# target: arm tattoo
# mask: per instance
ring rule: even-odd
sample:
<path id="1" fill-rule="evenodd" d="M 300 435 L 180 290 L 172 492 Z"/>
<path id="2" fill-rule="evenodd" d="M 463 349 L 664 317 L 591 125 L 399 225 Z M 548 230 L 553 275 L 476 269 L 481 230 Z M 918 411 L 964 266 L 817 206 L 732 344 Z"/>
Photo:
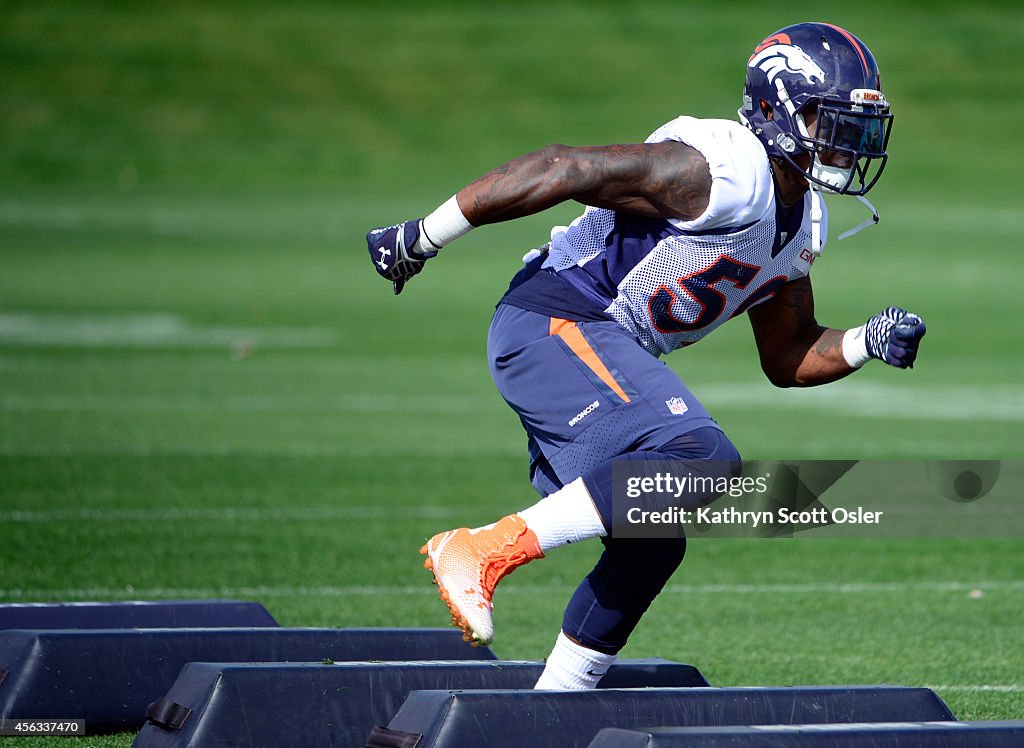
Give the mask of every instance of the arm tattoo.
<path id="1" fill-rule="evenodd" d="M 620 208 L 623 201 L 644 202 L 647 209 L 643 212 L 653 216 L 694 219 L 700 216 L 708 206 L 712 180 L 707 162 L 698 151 L 682 143 L 670 141 L 654 144 L 615 146 L 610 150 L 610 158 L 604 160 L 604 172 L 600 185 L 601 191 L 594 197 L 608 201 L 603 207 Z"/>
<path id="2" fill-rule="evenodd" d="M 815 346 L 814 352 L 821 358 L 829 360 L 833 360 L 838 356 L 842 357 L 842 344 L 844 332 L 840 330 L 828 328 L 824 328 Z"/>
<path id="3" fill-rule="evenodd" d="M 801 278 L 786 284 L 775 299 L 750 309 L 748 313 L 753 325 L 763 368 L 771 381 L 779 386 L 810 386 L 822 384 L 840 379 L 853 371 L 842 356 L 842 342 L 844 331 L 825 327 L 817 323 L 814 314 L 813 292 L 809 278 Z"/>
<path id="4" fill-rule="evenodd" d="M 789 284 L 785 287 L 786 293 L 782 294 L 781 302 L 786 312 L 790 317 L 790 323 L 801 329 L 806 329 L 817 326 L 814 313 L 814 303 L 812 287 L 809 281 L 797 281 Z"/>
<path id="5" fill-rule="evenodd" d="M 667 193 L 670 199 L 668 205 L 682 214 L 691 218 L 698 218 L 707 208 L 709 203 L 712 181 L 709 165 L 701 154 L 688 146 L 682 151 L 678 146 L 674 149 L 684 157 L 676 159 L 676 166 Z"/>
<path id="6" fill-rule="evenodd" d="M 707 163 L 698 152 L 681 142 L 572 148 L 554 145 L 516 159 L 494 169 L 461 191 L 459 197 L 467 212 L 467 218 L 475 225 L 498 222 L 536 213 L 569 199 L 589 205 L 654 217 L 696 218 L 706 209 L 711 187 L 711 177 Z"/>
<path id="7" fill-rule="evenodd" d="M 467 218 L 474 226 L 508 220 L 543 210 L 563 200 L 549 198 L 560 191 L 557 174 L 559 167 L 561 146 L 550 146 L 539 151 L 525 155 L 495 168 L 459 192 L 460 202 L 466 206 Z"/>

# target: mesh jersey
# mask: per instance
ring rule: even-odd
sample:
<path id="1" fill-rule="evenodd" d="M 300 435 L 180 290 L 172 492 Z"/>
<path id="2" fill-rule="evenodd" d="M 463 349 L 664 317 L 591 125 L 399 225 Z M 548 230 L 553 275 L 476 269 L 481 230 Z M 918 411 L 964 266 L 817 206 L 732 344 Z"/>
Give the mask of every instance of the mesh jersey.
<path id="1" fill-rule="evenodd" d="M 764 147 L 748 129 L 736 122 L 678 117 L 655 131 L 646 142 L 680 141 L 698 150 L 707 160 L 713 180 L 708 208 L 695 220 L 645 218 L 591 206 L 568 227 L 555 227 L 543 267 L 554 271 L 638 338 L 643 347 L 656 356 L 696 342 L 732 317 L 771 297 L 785 282 L 807 275 L 814 257 L 811 252 L 810 194 L 794 212 L 788 226 L 778 226 L 782 212 L 776 203 L 770 167 Z M 827 235 L 827 215 L 822 219 L 821 236 Z"/>

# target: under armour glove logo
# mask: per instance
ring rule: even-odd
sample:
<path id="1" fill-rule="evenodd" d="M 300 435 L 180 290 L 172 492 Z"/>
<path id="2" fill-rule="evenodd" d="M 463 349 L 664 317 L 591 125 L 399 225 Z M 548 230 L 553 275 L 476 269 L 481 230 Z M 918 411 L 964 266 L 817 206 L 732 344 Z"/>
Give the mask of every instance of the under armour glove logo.
<path id="1" fill-rule="evenodd" d="M 869 319 L 865 327 L 865 342 L 868 354 L 892 366 L 900 368 L 912 368 L 917 356 L 920 341 L 926 332 L 926 325 L 918 315 L 910 313 L 900 307 L 890 307 Z"/>
<path id="2" fill-rule="evenodd" d="M 372 229 L 366 236 L 369 254 L 376 270 L 384 278 L 393 282 L 394 293 L 399 294 L 408 280 L 421 271 L 427 259 L 436 256 L 436 251 L 421 253 L 415 250 L 419 237 L 421 221 L 417 219 L 392 226 Z"/>

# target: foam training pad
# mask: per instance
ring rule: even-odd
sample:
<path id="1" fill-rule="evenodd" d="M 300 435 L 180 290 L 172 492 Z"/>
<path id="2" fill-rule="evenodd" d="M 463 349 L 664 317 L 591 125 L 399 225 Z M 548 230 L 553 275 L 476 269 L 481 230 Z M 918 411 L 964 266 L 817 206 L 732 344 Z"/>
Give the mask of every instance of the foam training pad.
<path id="1" fill-rule="evenodd" d="M 526 745 L 587 746 L 602 727 L 702 726 L 955 720 L 951 712 L 932 690 L 923 688 L 860 686 L 828 687 L 647 689 L 612 689 L 584 692 L 520 691 L 413 691 L 387 727 L 388 731 L 422 736 L 417 748 L 480 746 L 517 748 Z"/>
<path id="2" fill-rule="evenodd" d="M 194 629 L 102 629 L 98 630 L 0 631 L 0 718 L 85 719 L 89 730 L 127 729 L 142 725 L 148 704 L 166 694 L 186 662 L 306 662 L 360 660 L 495 660 L 494 654 L 487 648 L 475 648 L 462 641 L 461 633 L 453 629 L 368 629 L 202 628 Z"/>
<path id="3" fill-rule="evenodd" d="M 249 664 L 193 663 L 186 665 L 166 697 L 153 704 L 134 744 L 135 748 L 165 748 L 208 745 L 255 746 L 363 746 L 374 725 L 386 725 L 413 689 L 533 688 L 543 669 L 543 663 L 518 661 L 436 662 L 354 662 L 331 664 Z M 622 659 L 613 665 L 602 681 L 601 686 L 635 687 L 650 686 L 706 686 L 706 680 L 694 667 L 659 659 L 637 660 Z"/>
<path id="4" fill-rule="evenodd" d="M 1009 748 L 1024 745 L 1024 721 L 980 722 L 881 723 L 838 725 L 689 728 L 655 728 L 648 730 L 629 730 L 610 728 L 601 730 L 588 748 L 863 748 L 869 746 L 881 748 Z"/>
<path id="5" fill-rule="evenodd" d="M 262 604 L 255 602 L 228 600 L 182 600 L 178 601 L 151 601 L 0 604 L 0 630 L 15 629 L 81 629 L 235 627 L 275 627 L 279 625 Z"/>

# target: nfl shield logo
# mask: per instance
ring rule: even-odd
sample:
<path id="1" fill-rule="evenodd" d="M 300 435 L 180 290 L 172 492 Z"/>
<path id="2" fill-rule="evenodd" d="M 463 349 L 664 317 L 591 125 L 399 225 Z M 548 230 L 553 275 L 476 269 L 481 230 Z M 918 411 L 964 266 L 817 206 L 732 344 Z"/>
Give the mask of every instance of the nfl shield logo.
<path id="1" fill-rule="evenodd" d="M 688 410 L 688 406 L 682 398 L 678 397 L 674 397 L 666 401 L 666 405 L 671 413 L 677 415 L 684 415 Z"/>

